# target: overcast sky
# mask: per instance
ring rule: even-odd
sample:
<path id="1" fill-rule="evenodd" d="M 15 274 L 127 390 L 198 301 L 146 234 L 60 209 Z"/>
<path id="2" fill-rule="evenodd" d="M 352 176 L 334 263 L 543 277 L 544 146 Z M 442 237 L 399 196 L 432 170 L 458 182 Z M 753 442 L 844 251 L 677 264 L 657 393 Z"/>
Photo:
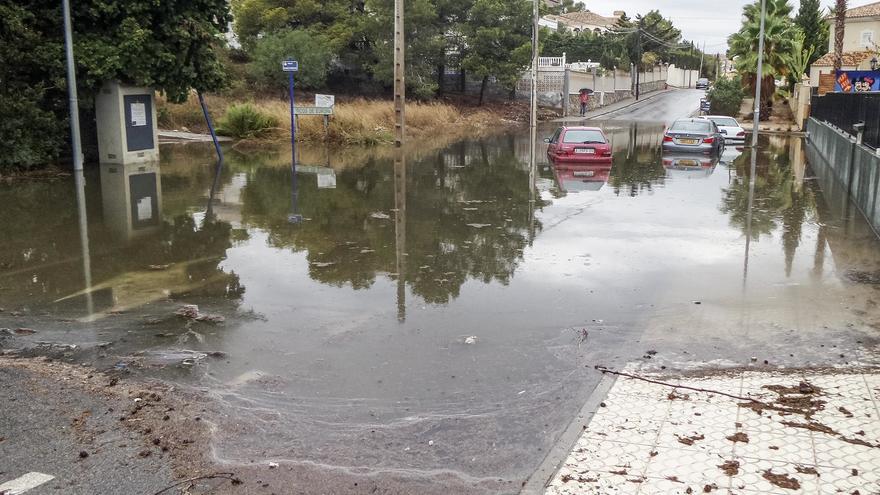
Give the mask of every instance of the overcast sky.
<path id="1" fill-rule="evenodd" d="M 604 10 L 624 10 L 631 18 L 637 13 L 645 13 L 655 8 L 665 17 L 672 19 L 676 27 L 680 29 L 685 39 L 694 40 L 698 45 L 705 41 L 707 53 L 726 52 L 726 40 L 728 36 L 739 29 L 741 20 L 742 7 L 750 1 L 744 0 L 628 0 L 613 4 L 614 8 L 604 7 L 600 11 L 597 3 L 586 0 L 587 8 L 603 15 L 610 15 L 611 11 Z M 876 0 L 850 0 L 849 8 L 870 3 Z M 833 6 L 834 0 L 821 0 L 821 5 L 826 8 Z M 799 6 L 799 0 L 789 0 L 796 12 Z"/>

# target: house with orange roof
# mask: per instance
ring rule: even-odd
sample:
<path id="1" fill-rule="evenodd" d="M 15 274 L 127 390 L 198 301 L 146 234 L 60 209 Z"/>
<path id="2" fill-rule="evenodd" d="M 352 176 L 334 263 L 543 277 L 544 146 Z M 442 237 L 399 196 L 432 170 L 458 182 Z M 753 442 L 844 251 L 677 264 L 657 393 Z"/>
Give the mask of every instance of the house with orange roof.
<path id="1" fill-rule="evenodd" d="M 846 11 L 842 61 L 841 70 L 871 70 L 872 59 L 877 66 L 878 54 L 878 45 L 876 41 L 880 35 L 880 1 L 869 4 L 851 8 Z M 833 74 L 834 50 L 834 39 L 835 19 L 833 15 L 828 15 L 825 19 L 830 32 L 828 52 L 822 56 L 810 66 L 810 86 L 819 86 L 820 74 Z"/>

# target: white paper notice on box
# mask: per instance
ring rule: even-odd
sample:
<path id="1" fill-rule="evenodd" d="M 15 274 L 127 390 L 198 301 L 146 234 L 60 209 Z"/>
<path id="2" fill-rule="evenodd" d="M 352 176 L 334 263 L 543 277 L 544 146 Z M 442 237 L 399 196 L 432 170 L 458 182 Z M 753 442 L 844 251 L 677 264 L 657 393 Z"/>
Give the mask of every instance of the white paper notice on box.
<path id="1" fill-rule="evenodd" d="M 146 105 L 142 102 L 131 103 L 131 125 L 134 127 L 147 125 L 146 110 Z"/>

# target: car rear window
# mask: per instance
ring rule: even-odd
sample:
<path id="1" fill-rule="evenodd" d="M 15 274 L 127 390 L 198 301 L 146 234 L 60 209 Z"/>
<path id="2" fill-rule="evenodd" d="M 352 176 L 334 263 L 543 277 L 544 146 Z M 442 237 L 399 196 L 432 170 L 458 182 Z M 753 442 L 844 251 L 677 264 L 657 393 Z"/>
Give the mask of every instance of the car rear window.
<path id="1" fill-rule="evenodd" d="M 739 126 L 736 120 L 732 118 L 713 118 L 708 119 L 716 123 L 716 125 L 720 126 L 735 127 Z"/>
<path id="2" fill-rule="evenodd" d="M 676 121 L 670 128 L 671 131 L 686 132 L 711 132 L 711 124 L 707 121 Z"/>
<path id="3" fill-rule="evenodd" d="M 594 130 L 567 130 L 563 138 L 563 143 L 606 143 L 605 137 L 600 131 Z"/>

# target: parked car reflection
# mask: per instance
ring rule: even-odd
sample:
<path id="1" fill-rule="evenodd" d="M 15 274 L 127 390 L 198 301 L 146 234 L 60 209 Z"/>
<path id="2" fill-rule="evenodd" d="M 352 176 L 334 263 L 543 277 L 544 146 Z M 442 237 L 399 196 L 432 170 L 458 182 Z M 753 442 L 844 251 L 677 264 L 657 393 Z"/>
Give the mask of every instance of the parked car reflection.
<path id="1" fill-rule="evenodd" d="M 563 193 L 586 191 L 598 191 L 608 182 L 612 166 L 612 162 L 608 161 L 604 163 L 590 164 L 582 164 L 559 161 L 553 161 L 552 169 L 559 188 Z"/>
<path id="2" fill-rule="evenodd" d="M 675 177 L 692 178 L 704 178 L 711 175 L 719 161 L 718 156 L 703 156 L 686 153 L 664 153 L 662 156 L 662 163 L 666 171 L 666 176 L 671 178 Z"/>

